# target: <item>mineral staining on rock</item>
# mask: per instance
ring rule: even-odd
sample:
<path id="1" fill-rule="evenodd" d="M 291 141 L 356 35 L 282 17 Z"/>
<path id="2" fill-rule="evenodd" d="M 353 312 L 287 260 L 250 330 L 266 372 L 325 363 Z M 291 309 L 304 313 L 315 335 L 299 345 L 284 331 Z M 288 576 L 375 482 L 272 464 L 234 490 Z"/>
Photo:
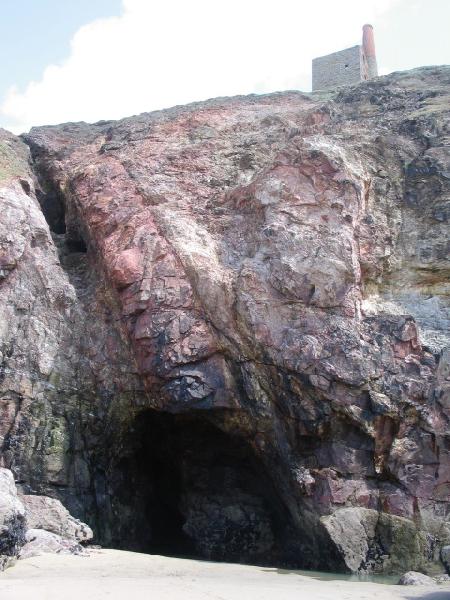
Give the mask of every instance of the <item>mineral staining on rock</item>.
<path id="1" fill-rule="evenodd" d="M 330 569 L 425 570 L 450 540 L 449 317 L 448 206 L 450 191 L 448 142 L 450 69 L 428 68 L 378 79 L 340 92 L 328 101 L 294 92 L 215 100 L 112 122 L 34 128 L 24 139 L 31 149 L 33 172 L 25 160 L 26 144 L 4 133 L 15 153 L 0 181 L 3 220 L 0 226 L 0 383 L 2 464 L 13 470 L 23 493 L 57 497 L 71 512 L 91 525 L 100 543 L 149 551 L 193 554 L 213 558 Z"/>

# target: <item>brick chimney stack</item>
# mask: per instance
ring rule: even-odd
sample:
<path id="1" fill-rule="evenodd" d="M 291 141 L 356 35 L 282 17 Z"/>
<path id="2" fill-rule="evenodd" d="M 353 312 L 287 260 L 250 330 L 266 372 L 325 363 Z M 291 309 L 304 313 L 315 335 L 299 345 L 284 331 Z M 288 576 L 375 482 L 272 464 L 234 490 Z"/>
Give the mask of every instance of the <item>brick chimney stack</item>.
<path id="1" fill-rule="evenodd" d="M 367 61 L 368 69 L 368 75 L 369 79 L 379 76 L 378 75 L 377 63 L 376 58 L 375 47 L 373 29 L 372 25 L 366 23 L 363 27 L 363 51 Z"/>

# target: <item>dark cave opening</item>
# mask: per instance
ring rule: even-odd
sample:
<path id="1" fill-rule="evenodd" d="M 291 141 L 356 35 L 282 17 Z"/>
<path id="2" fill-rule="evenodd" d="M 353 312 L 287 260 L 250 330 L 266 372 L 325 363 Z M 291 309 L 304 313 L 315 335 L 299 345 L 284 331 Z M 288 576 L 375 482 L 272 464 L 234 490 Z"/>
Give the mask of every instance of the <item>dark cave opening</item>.
<path id="1" fill-rule="evenodd" d="M 71 236 L 66 236 L 66 246 L 69 253 L 87 253 L 87 246 L 84 240 L 81 235 L 80 236 L 78 231 L 74 237 L 73 232 L 71 232 Z"/>
<path id="2" fill-rule="evenodd" d="M 46 186 L 49 188 L 45 191 L 38 188 L 36 194 L 43 213 L 51 231 L 56 234 L 60 235 L 66 233 L 65 210 L 64 200 L 61 193 L 53 186 Z"/>
<path id="3" fill-rule="evenodd" d="M 41 190 L 37 190 L 37 197 L 46 220 L 49 226 L 54 241 L 59 250 L 60 256 L 63 263 L 67 262 L 66 258 L 72 255 L 87 254 L 88 247 L 76 219 L 67 219 L 65 201 L 63 195 L 56 187 L 51 184 L 46 183 L 44 187 L 46 191 Z"/>
<path id="4" fill-rule="evenodd" d="M 36 188 L 36 196 L 48 225 L 55 243 L 59 250 L 60 258 L 70 255 L 77 255 L 87 253 L 88 247 L 79 222 L 73 210 L 66 206 L 66 199 L 64 194 L 56 183 L 52 179 L 46 169 L 38 168 L 39 163 L 35 163 L 39 184 Z"/>
<path id="5" fill-rule="evenodd" d="M 113 512 L 112 545 L 119 548 L 144 552 L 176 556 L 187 556 L 213 560 L 262 564 L 280 564 L 282 560 L 282 539 L 287 526 L 286 513 L 273 485 L 249 445 L 240 438 L 226 433 L 199 414 L 174 415 L 147 410 L 137 417 L 130 432 L 133 451 L 120 460 L 115 469 L 115 489 L 112 505 Z"/>

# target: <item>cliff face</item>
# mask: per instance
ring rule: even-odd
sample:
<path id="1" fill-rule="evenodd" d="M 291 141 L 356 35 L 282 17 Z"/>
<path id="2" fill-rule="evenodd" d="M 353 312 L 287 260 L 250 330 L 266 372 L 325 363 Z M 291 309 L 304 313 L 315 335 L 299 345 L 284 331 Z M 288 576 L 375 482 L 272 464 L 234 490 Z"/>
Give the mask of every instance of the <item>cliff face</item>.
<path id="1" fill-rule="evenodd" d="M 394 570 L 425 567 L 450 540 L 450 449 L 448 227 L 450 186 L 449 125 L 450 68 L 441 67 L 394 74 L 325 97 L 288 93 L 214 100 L 112 122 L 34 128 L 22 141 L 4 132 L 0 142 L 0 324 L 2 465 L 12 469 L 23 490 L 59 497 L 73 513 L 89 522 L 101 543 L 152 551 L 196 554 L 216 559 L 268 562 L 321 568 Z M 27 143 L 34 163 L 27 162 Z"/>

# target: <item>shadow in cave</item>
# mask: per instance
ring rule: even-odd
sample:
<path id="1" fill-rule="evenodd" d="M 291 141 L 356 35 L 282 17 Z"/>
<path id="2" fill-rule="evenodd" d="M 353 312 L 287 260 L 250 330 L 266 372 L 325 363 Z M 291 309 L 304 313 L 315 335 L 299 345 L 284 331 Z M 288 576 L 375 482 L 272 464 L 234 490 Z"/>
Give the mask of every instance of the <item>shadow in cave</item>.
<path id="1" fill-rule="evenodd" d="M 66 273 L 77 294 L 78 299 L 89 296 L 89 286 L 91 279 L 92 270 L 89 266 L 88 253 L 89 248 L 82 230 L 81 224 L 77 217 L 75 212 L 66 206 L 66 200 L 63 193 L 44 169 L 39 172 L 39 185 L 36 190 L 36 195 L 50 230 L 53 241 L 57 250 L 61 266 Z"/>
<path id="2" fill-rule="evenodd" d="M 39 175 L 39 185 L 36 189 L 36 196 L 53 237 L 55 243 L 58 248 L 61 257 L 73 254 L 83 254 L 87 253 L 88 248 L 77 219 L 74 219 L 73 213 L 68 223 L 65 198 L 63 193 L 55 183 L 44 169 Z"/>
<path id="3" fill-rule="evenodd" d="M 66 233 L 65 208 L 64 199 L 61 192 L 54 186 L 45 181 L 46 192 L 38 187 L 36 190 L 36 194 L 43 213 L 51 231 L 54 233 L 61 235 Z"/>
<path id="4" fill-rule="evenodd" d="M 176 556 L 183 556 L 225 561 L 261 564 L 272 564 L 281 562 L 281 542 L 286 526 L 286 513 L 263 467 L 245 441 L 225 433 L 201 415 L 174 415 L 147 410 L 136 418 L 126 447 L 133 450 L 116 465 L 116 483 L 113 504 L 115 523 L 112 542 L 115 546 L 124 549 Z"/>

